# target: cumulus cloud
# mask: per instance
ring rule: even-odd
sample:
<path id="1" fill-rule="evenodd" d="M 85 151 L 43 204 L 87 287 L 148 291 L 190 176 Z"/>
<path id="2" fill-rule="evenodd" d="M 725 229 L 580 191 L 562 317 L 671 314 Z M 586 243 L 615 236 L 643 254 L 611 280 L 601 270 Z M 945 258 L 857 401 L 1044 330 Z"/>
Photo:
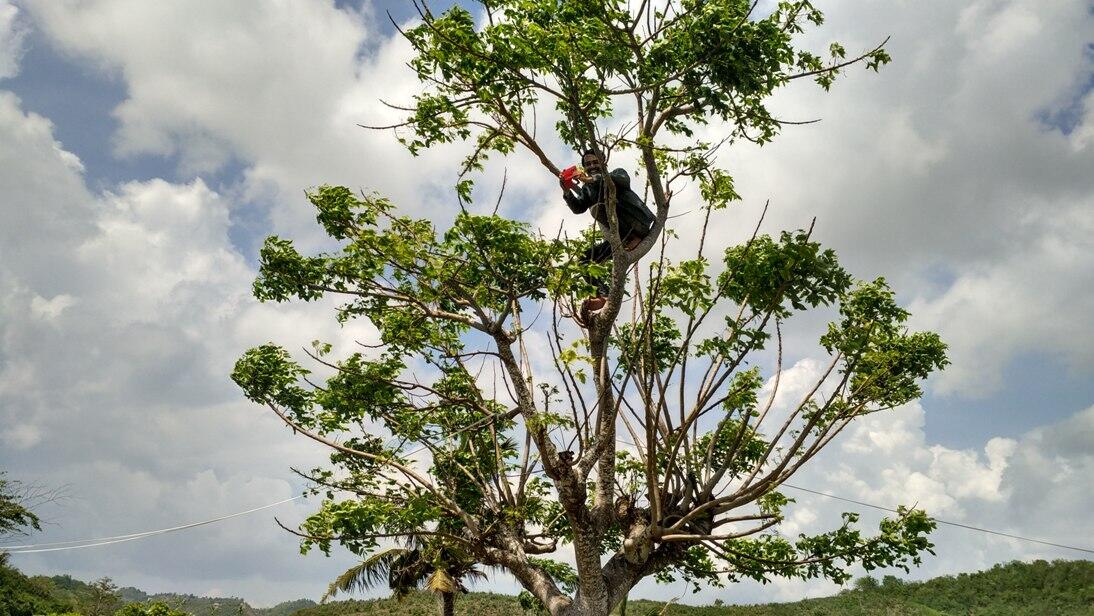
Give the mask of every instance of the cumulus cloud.
<path id="1" fill-rule="evenodd" d="M 942 519 L 1081 547 L 1094 529 L 1078 508 L 1062 516 L 1062 508 L 1079 506 L 1087 497 L 1081 483 L 1072 480 L 1091 470 L 1094 460 L 1090 453 L 1094 440 L 1094 408 L 1087 408 L 1062 421 L 1032 430 L 1017 439 L 990 438 L 980 451 L 973 449 L 956 450 L 925 443 L 922 432 L 924 410 L 914 406 L 860 422 L 839 446 L 826 454 L 855 469 L 853 482 L 843 475 L 819 467 L 809 476 L 833 492 L 881 504 L 917 504 Z M 1077 554 L 964 530 L 942 528 L 939 534 L 939 558 L 929 560 L 921 575 L 948 573 L 1016 558 L 1071 557 Z M 894 455 L 875 450 L 855 455 L 856 445 L 877 431 L 910 441 Z M 961 554 L 967 547 L 985 561 L 971 562 Z"/>
<path id="2" fill-rule="evenodd" d="M 0 2 L 0 79 L 6 79 L 14 76 L 18 73 L 20 57 L 23 51 L 23 45 L 27 30 L 19 18 L 19 9 L 7 0 Z"/>
<path id="3" fill-rule="evenodd" d="M 1092 19 L 1084 2 L 989 1 L 972 2 L 844 3 L 826 7 L 826 26 L 805 38 L 817 50 L 836 38 L 852 49 L 865 49 L 889 34 L 893 63 L 876 74 L 851 69 L 829 94 L 801 81 L 780 92 L 773 105 L 778 116 L 793 120 L 821 118 L 820 124 L 789 128 L 769 146 L 734 146 L 724 157 L 746 202 L 738 212 L 717 221 L 717 235 L 733 242 L 746 238 L 765 198 L 771 197 L 766 229 L 801 228 L 817 217 L 816 237 L 837 250 L 854 274 L 864 278 L 886 275 L 905 298 L 916 298 L 917 327 L 940 330 L 953 347 L 954 366 L 941 379 L 939 392 L 984 395 L 998 391 L 1000 370 L 1022 354 L 1042 352 L 1085 374 L 1092 371 L 1090 329 L 1078 326 L 1094 301 L 1089 229 L 1090 194 L 1094 194 L 1094 150 L 1086 146 L 1090 95 L 1082 96 L 1094 68 L 1087 46 Z M 1082 109 L 1081 122 L 1072 130 L 1045 122 L 1061 108 Z"/>
<path id="4" fill-rule="evenodd" d="M 289 436 L 277 424 L 242 399 L 227 378 L 233 360 L 246 348 L 274 337 L 296 349 L 314 337 L 328 337 L 346 345 L 370 335 L 363 326 L 342 331 L 329 317 L 329 306 L 283 310 L 258 304 L 247 297 L 254 273 L 229 242 L 228 202 L 199 180 L 177 185 L 161 180 L 129 183 L 97 196 L 86 189 L 78 166 L 53 138 L 50 122 L 21 110 L 17 98 L 0 95 L 0 188 L 8 197 L 0 205 L 0 217 L 7 221 L 0 246 L 0 298 L 5 316 L 0 328 L 0 437 L 3 465 L 14 473 L 51 486 L 68 485 L 72 499 L 43 513 L 56 525 L 37 537 L 43 541 L 101 536 L 168 526 L 270 503 L 299 490 L 286 465 L 308 468 L 322 459 L 322 452 Z M 296 542 L 265 517 L 266 523 L 235 521 L 208 531 L 198 540 L 169 538 L 119 547 L 107 564 L 93 550 L 20 557 L 19 564 L 32 571 L 67 571 L 89 578 L 104 575 L 165 590 L 184 573 L 183 587 L 201 592 L 195 572 L 218 575 L 247 571 L 238 588 L 281 599 L 308 593 L 304 588 L 284 588 L 290 566 L 300 564 L 291 545 Z M 295 523 L 313 506 L 297 502 L 277 512 Z M 319 569 L 328 576 L 342 563 L 323 563 Z M 172 559 L 155 557 L 168 546 Z"/>
<path id="5" fill-rule="evenodd" d="M 122 77 L 128 89 L 127 99 L 113 111 L 119 125 L 114 145 L 120 156 L 158 155 L 176 157 L 182 177 L 214 171 L 235 160 L 244 169 L 232 192 L 251 207 L 266 207 L 276 233 L 292 233 L 306 242 L 321 242 L 301 190 L 328 182 L 385 193 L 406 211 L 447 221 L 457 210 L 450 188 L 455 180 L 451 151 L 431 151 L 415 159 L 386 131 L 363 130 L 358 124 L 383 125 L 402 118 L 377 99 L 405 104 L 420 87 L 405 65 L 410 45 L 400 37 L 381 37 L 374 20 L 387 18 L 368 10 L 360 12 L 315 2 L 287 2 L 274 10 L 264 5 L 210 2 L 184 5 L 104 1 L 28 2 L 27 9 L 55 45 Z"/>
<path id="6" fill-rule="evenodd" d="M 1046 218 L 1035 203 L 1012 220 L 1013 249 L 991 261 L 966 268 L 942 294 L 918 299 L 909 306 L 919 327 L 938 329 L 950 346 L 953 363 L 938 379 L 939 393 L 984 394 L 997 390 L 1006 361 L 1023 352 L 1038 351 L 1061 359 L 1081 373 L 1088 373 L 1094 365 L 1094 331 L 1083 324 L 1094 310 L 1094 202 L 1088 197 L 1076 199 L 1074 205 Z"/>

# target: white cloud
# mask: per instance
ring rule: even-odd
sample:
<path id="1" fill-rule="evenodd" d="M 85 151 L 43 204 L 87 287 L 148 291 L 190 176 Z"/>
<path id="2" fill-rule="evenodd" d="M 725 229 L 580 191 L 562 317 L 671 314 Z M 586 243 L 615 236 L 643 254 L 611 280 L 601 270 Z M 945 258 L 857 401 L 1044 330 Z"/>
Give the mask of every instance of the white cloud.
<path id="1" fill-rule="evenodd" d="M 987 59 L 993 61 L 1004 60 L 1011 54 L 1022 51 L 1042 29 L 1042 21 L 1031 5 L 976 2 L 964 9 L 958 17 L 958 32 L 967 36 L 966 44 L 972 53 L 987 54 Z"/>
<path id="2" fill-rule="evenodd" d="M 0 96 L 0 215 L 4 220 L 0 250 L 0 418 L 3 465 L 21 478 L 56 487 L 67 485 L 71 500 L 43 511 L 53 524 L 36 541 L 102 536 L 165 527 L 273 502 L 291 494 L 299 486 L 287 466 L 309 468 L 322 460 L 325 452 L 289 435 L 278 423 L 245 401 L 227 378 L 233 361 L 248 347 L 275 338 L 295 349 L 317 336 L 338 342 L 342 350 L 370 334 L 364 325 L 340 329 L 331 316 L 330 303 L 286 309 L 261 305 L 248 297 L 255 273 L 229 243 L 228 201 L 199 180 L 177 185 L 161 180 L 128 183 L 98 196 L 88 191 L 72 156 L 57 145 L 48 120 L 23 112 L 13 95 Z M 68 571 L 89 579 L 109 574 L 121 582 L 174 590 L 173 579 L 191 591 L 199 590 L 197 573 L 224 575 L 246 569 L 252 573 L 238 585 L 269 597 L 290 598 L 309 593 L 311 587 L 287 586 L 286 570 L 301 564 L 290 537 L 265 517 L 232 523 L 185 537 L 169 537 L 119 546 L 106 562 L 95 550 L 18 557 L 18 565 L 32 571 Z M 292 524 L 315 506 L 296 502 L 277 511 Z M 327 577 L 345 562 L 322 562 L 315 576 Z M 168 545 L 172 559 L 156 557 Z"/>
<path id="3" fill-rule="evenodd" d="M 252 206 L 268 206 L 275 231 L 320 242 L 303 190 L 326 182 L 379 191 L 389 196 L 405 210 L 446 221 L 457 211 L 448 189 L 455 181 L 451 152 L 434 151 L 413 159 L 388 131 L 366 131 L 356 124 L 385 124 L 401 117 L 378 101 L 406 102 L 420 88 L 405 64 L 410 45 L 400 37 L 381 39 L 367 19 L 385 18 L 336 8 L 331 3 L 294 1 L 279 4 L 276 10 L 259 4 L 209 2 L 186 4 L 68 0 L 60 2 L 28 2 L 27 9 L 55 44 L 122 76 L 129 95 L 114 113 L 120 123 L 115 144 L 118 155 L 177 155 L 183 176 L 214 171 L 233 159 L 245 166 L 237 195 Z"/>
<path id="4" fill-rule="evenodd" d="M 1016 440 L 995 438 L 988 441 L 982 451 L 953 449 L 925 443 L 922 430 L 923 410 L 915 406 L 861 421 L 839 448 L 823 455 L 837 456 L 856 481 L 845 483 L 839 475 L 817 476 L 828 473 L 819 468 L 808 475 L 834 493 L 888 506 L 917 503 L 939 518 L 1026 536 L 1077 545 L 1090 535 L 1091 525 L 1078 520 L 1090 499 L 1081 481 L 1071 481 L 1094 468 L 1094 458 L 1089 454 L 1094 443 L 1094 408 L 1088 408 L 1056 424 L 1030 431 Z M 993 553 L 993 561 L 1032 557 L 1046 551 L 1035 544 L 1006 542 L 968 530 L 962 544 L 978 546 Z M 875 431 L 903 433 L 906 445 L 893 453 L 882 448 L 868 449 L 854 456 L 849 445 Z M 954 545 L 938 542 L 945 555 L 929 562 L 924 575 L 941 570 L 959 570 L 964 564 Z M 1057 508 L 1051 515 L 1043 511 L 1050 503 Z M 1074 555 L 1056 550 L 1055 557 Z M 1013 515 L 1018 509 L 1034 515 Z M 1065 514 L 1061 506 L 1076 508 Z"/>
<path id="5" fill-rule="evenodd" d="M 1054 356 L 1082 375 L 1094 372 L 1090 328 L 1081 326 L 1094 303 L 1094 263 L 1090 259 L 1090 195 L 1094 193 L 1094 149 L 1086 147 L 1089 118 L 1068 135 L 1040 119 L 1072 104 L 1094 68 L 1087 47 L 1091 17 L 1084 3 L 1071 1 L 987 0 L 974 2 L 842 3 L 826 8 L 826 26 L 805 39 L 812 48 L 823 49 L 832 38 L 846 42 L 848 50 L 865 49 L 891 33 L 889 49 L 895 61 L 877 74 L 853 68 L 828 92 L 798 81 L 774 97 L 775 115 L 792 120 L 821 118 L 820 124 L 787 127 L 779 138 L 761 149 L 747 144 L 731 148 L 724 157 L 746 204 L 712 223 L 714 241 L 736 242 L 748 237 L 765 198 L 772 198 L 764 230 L 805 227 L 817 216 L 815 237 L 839 252 L 842 261 L 860 278 L 885 275 L 904 298 L 919 298 L 912 305 L 917 327 L 941 331 L 952 347 L 954 363 L 939 380 L 941 393 L 983 396 L 999 390 L 1001 370 L 1016 358 L 1036 353 Z M 677 225 L 688 238 L 697 226 L 685 216 Z M 683 194 L 681 212 L 690 208 L 690 194 Z"/>
<path id="6" fill-rule="evenodd" d="M 19 9 L 8 0 L 2 0 L 0 4 L 0 80 L 15 76 L 19 70 L 19 63 L 23 50 L 23 45 L 27 30 L 19 18 Z"/>
<path id="7" fill-rule="evenodd" d="M 993 438 L 985 446 L 984 452 L 987 459 L 987 465 L 981 464 L 977 453 L 967 451 L 954 451 L 938 445 L 929 448 L 934 458 L 929 469 L 930 475 L 946 477 L 946 490 L 957 498 L 974 497 L 990 501 L 1002 501 L 1006 495 L 1000 491 L 1002 477 L 1009 460 L 1015 449 L 1017 443 L 1011 439 Z"/>
<path id="8" fill-rule="evenodd" d="M 1000 387 L 1002 372 L 1008 360 L 1023 352 L 1036 351 L 1060 358 L 1083 374 L 1094 368 L 1094 330 L 1085 324 L 1094 310 L 1094 202 L 1088 197 L 1077 199 L 1075 206 L 1046 218 L 1035 204 L 1011 220 L 1012 250 L 964 270 L 945 292 L 935 297 L 918 299 L 910 305 L 916 326 L 938 330 L 949 345 L 953 364 L 937 378 L 938 391 L 973 395 L 990 393 Z"/>
<path id="9" fill-rule="evenodd" d="M 744 205 L 712 218 L 706 254 L 748 238 L 766 198 L 772 199 L 763 231 L 804 228 L 817 216 L 815 237 L 836 250 L 853 274 L 862 278 L 887 277 L 915 315 L 914 327 L 939 331 L 951 348 L 952 365 L 937 379 L 937 394 L 983 397 L 999 391 L 1003 371 L 1014 360 L 1034 354 L 1055 358 L 1079 374 L 1094 374 L 1092 329 L 1081 325 L 1094 308 L 1094 264 L 1090 230 L 1094 183 L 1090 93 L 1079 103 L 1084 115 L 1070 135 L 1042 123 L 1044 114 L 1075 103 L 1071 99 L 1094 71 L 1082 25 L 1092 21 L 1081 2 L 1012 0 L 996 2 L 843 3 L 826 8 L 826 27 L 806 37 L 806 45 L 822 50 L 832 38 L 844 41 L 850 50 L 868 48 L 890 33 L 893 63 L 876 74 L 855 67 L 828 92 L 800 81 L 777 93 L 772 106 L 777 116 L 793 120 L 821 118 L 820 124 L 787 127 L 781 136 L 762 148 L 738 143 L 722 156 L 744 198 Z M 685 239 L 669 249 L 670 256 L 680 258 L 693 249 L 700 216 L 694 190 L 677 192 L 671 224 Z M 542 227 L 554 229 L 563 220 L 571 231 L 579 226 L 560 205 L 553 212 L 548 204 L 538 218 Z M 803 327 L 789 325 L 788 349 L 801 347 Z M 713 125 L 706 136 L 715 141 L 722 130 Z"/>
<path id="10" fill-rule="evenodd" d="M 65 294 L 60 294 L 48 300 L 39 296 L 34 296 L 31 301 L 30 309 L 32 314 L 36 317 L 46 320 L 54 320 L 67 308 L 73 305 L 76 302 L 72 296 Z"/>
<path id="11" fill-rule="evenodd" d="M 41 441 L 41 433 L 34 425 L 21 424 L 5 428 L 0 434 L 0 441 L 4 442 L 6 446 L 10 447 L 18 451 L 30 449 Z"/>
<path id="12" fill-rule="evenodd" d="M 1082 97 L 1080 104 L 1083 111 L 1081 118 L 1071 135 L 1071 143 L 1073 148 L 1077 151 L 1082 151 L 1089 147 L 1094 141 L 1094 90 Z"/>

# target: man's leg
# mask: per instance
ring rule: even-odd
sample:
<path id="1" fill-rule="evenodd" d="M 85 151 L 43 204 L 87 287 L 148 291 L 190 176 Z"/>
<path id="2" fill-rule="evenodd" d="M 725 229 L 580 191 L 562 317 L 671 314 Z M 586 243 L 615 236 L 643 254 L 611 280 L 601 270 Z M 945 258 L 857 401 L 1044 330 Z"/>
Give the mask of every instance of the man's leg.
<path id="1" fill-rule="evenodd" d="M 599 310 L 605 305 L 609 291 L 607 281 L 602 277 L 588 276 L 587 281 L 596 288 L 595 296 L 587 299 L 582 303 L 581 314 L 582 320 L 587 321 L 589 313 Z M 612 253 L 610 243 L 605 240 L 590 247 L 582 257 L 582 263 L 603 263 L 610 260 Z"/>
<path id="2" fill-rule="evenodd" d="M 603 308 L 607 301 L 607 297 L 610 291 L 607 281 L 603 278 L 590 279 L 588 281 L 596 287 L 596 296 L 585 300 L 582 306 L 582 319 L 587 321 L 589 313 L 597 311 Z M 605 240 L 594 245 L 588 249 L 582 259 L 582 263 L 603 263 L 610 260 L 612 255 L 611 244 Z M 624 250 L 629 251 L 634 249 L 644 239 L 645 235 L 640 235 L 632 231 L 622 240 Z"/>
<path id="3" fill-rule="evenodd" d="M 609 242 L 605 240 L 594 245 L 587 251 L 584 262 L 601 264 L 611 260 L 612 253 L 611 246 Z M 606 297 L 609 291 L 608 284 L 606 280 L 602 277 L 590 278 L 589 282 L 596 287 L 596 292 L 598 297 Z"/>
<path id="4" fill-rule="evenodd" d="M 621 242 L 625 250 L 629 252 L 633 250 L 648 236 L 650 230 L 651 229 L 639 226 L 632 226 L 624 237 L 623 237 Z"/>

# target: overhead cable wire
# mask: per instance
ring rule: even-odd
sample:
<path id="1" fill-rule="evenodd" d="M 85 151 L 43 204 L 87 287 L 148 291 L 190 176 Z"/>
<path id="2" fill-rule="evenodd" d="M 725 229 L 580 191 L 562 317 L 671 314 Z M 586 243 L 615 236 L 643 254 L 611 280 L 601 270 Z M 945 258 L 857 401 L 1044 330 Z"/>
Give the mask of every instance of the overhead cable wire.
<path id="1" fill-rule="evenodd" d="M 122 535 L 89 539 L 34 544 L 7 546 L 0 546 L 0 553 L 15 554 L 50 552 L 102 546 L 131 541 L 157 535 L 166 534 L 210 524 L 245 515 L 303 498 L 304 494 L 293 497 L 259 507 L 198 522 L 167 528 Z M 937 523 L 1022 541 L 1030 542 L 1048 546 L 1094 554 L 1094 549 L 1061 544 L 940 519 L 931 517 Z M 789 484 L 783 482 L 781 485 L 792 489 L 849 503 L 892 513 L 901 513 L 895 509 Z"/>
<path id="2" fill-rule="evenodd" d="M 942 524 L 1023 541 L 1031 542 L 1054 547 L 1094 554 L 1094 549 L 1065 545 L 988 529 L 940 519 L 931 517 L 935 522 Z M 792 485 L 787 483 L 783 483 L 780 485 L 797 490 L 862 506 L 899 514 L 898 510 L 860 501 L 850 499 L 819 491 Z"/>
<path id="3" fill-rule="evenodd" d="M 1022 536 L 940 519 L 931 517 L 937 523 L 985 533 L 1028 542 L 1086 553 L 1094 554 L 1094 549 L 1066 545 Z M 789 484 L 785 482 L 779 485 L 793 489 L 862 506 L 893 513 L 901 513 L 895 509 L 861 501 L 854 500 L 828 493 Z M 617 442 L 635 448 L 635 444 L 621 439 L 616 439 Z"/>
<path id="4" fill-rule="evenodd" d="M 197 522 L 161 529 L 130 534 L 79 540 L 10 546 L 0 546 L 0 553 L 15 554 L 51 552 L 87 548 L 126 542 L 152 536 L 166 534 L 210 524 L 245 515 L 284 504 L 304 497 L 303 494 L 251 509 Z"/>

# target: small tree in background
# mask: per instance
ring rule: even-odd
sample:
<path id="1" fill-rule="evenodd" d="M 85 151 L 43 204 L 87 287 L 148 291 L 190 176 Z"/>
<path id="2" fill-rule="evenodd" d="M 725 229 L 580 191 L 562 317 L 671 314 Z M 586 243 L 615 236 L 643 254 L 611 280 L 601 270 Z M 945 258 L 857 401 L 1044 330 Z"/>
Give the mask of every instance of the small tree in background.
<path id="1" fill-rule="evenodd" d="M 747 0 L 620 1 L 498 0 L 483 3 L 484 23 L 459 7 L 438 15 L 421 6 L 421 23 L 404 34 L 416 49 L 411 64 L 426 88 L 407 107 L 409 118 L 393 128 L 412 152 L 461 139 L 473 143 L 455 184 L 462 213 L 440 234 L 430 221 L 401 216 L 387 199 L 327 185 L 308 193 L 319 222 L 341 248 L 309 257 L 278 236 L 265 241 L 254 295 L 265 302 L 343 296 L 338 320 L 368 319 L 381 342 L 347 357 L 331 358 L 331 344 L 317 341 L 308 353 L 318 376 L 273 343 L 250 350 L 238 361 L 232 376 L 250 399 L 268 406 L 295 431 L 331 448 L 331 466 L 310 473 L 328 499 L 300 528 L 304 547 L 329 551 L 336 542 L 367 560 L 387 537 L 439 539 L 461 547 L 474 561 L 511 572 L 534 604 L 554 615 L 607 615 L 644 577 L 715 584 L 743 579 L 820 578 L 844 582 L 853 563 L 870 568 L 918 563 L 934 524 L 923 511 L 902 509 L 873 536 L 863 535 L 852 512 L 831 532 L 789 539 L 776 532 L 789 499 L 777 489 L 859 417 L 909 403 L 922 395 L 918 381 L 946 364 L 943 344 L 934 333 L 912 333 L 885 280 L 857 281 L 805 231 L 759 235 L 712 258 L 706 254 L 707 230 L 736 195 L 730 174 L 716 164 L 719 147 L 743 139 L 765 144 L 786 124 L 765 108 L 770 93 L 796 79 L 813 79 L 824 88 L 850 63 L 875 69 L 889 58 L 880 46 L 848 60 L 839 43 L 830 44 L 828 60 L 794 45 L 794 36 L 823 17 L 808 1 L 782 2 L 764 17 Z M 467 211 L 473 189 L 468 174 L 481 168 L 487 155 L 529 151 L 552 176 L 560 171 L 539 136 L 535 107 L 557 109 L 556 135 L 578 152 L 591 147 L 603 160 L 630 155 L 657 215 L 651 233 L 629 253 L 620 246 L 613 188 L 602 195 L 614 257 L 606 266 L 580 264 L 585 240 L 545 240 L 520 222 Z M 829 362 L 800 399 L 776 405 L 782 374 L 782 323 L 798 312 L 831 306 L 839 313 L 819 341 Z M 665 257 L 669 204 L 689 185 L 697 188 L 703 219 L 693 258 L 673 263 Z M 565 316 L 567 306 L 591 293 L 592 276 L 610 277 L 608 304 L 580 327 Z M 568 546 L 576 567 L 546 557 Z M 698 136 L 708 122 L 723 132 L 711 143 Z M 653 251 L 647 270 L 634 266 Z"/>
<path id="2" fill-rule="evenodd" d="M 399 600 L 418 588 L 425 588 L 437 596 L 439 615 L 444 616 L 453 616 L 456 593 L 467 593 L 466 580 L 485 579 L 486 575 L 476 568 L 474 559 L 463 550 L 448 545 L 442 540 L 424 541 L 412 535 L 407 541 L 407 547 L 393 547 L 375 552 L 360 563 L 349 569 L 332 582 L 321 602 L 325 602 L 339 592 L 353 592 L 385 584 Z"/>
<path id="3" fill-rule="evenodd" d="M 88 596 L 81 601 L 80 610 L 88 616 L 111 616 L 122 607 L 122 599 L 118 587 L 110 577 L 103 577 L 90 584 Z M 172 616 L 168 614 L 158 614 L 155 616 Z M 144 606 L 137 606 L 137 611 Z"/>
<path id="4" fill-rule="evenodd" d="M 113 616 L 189 616 L 188 613 L 174 608 L 163 602 L 151 602 L 147 603 L 130 603 L 115 612 Z"/>

